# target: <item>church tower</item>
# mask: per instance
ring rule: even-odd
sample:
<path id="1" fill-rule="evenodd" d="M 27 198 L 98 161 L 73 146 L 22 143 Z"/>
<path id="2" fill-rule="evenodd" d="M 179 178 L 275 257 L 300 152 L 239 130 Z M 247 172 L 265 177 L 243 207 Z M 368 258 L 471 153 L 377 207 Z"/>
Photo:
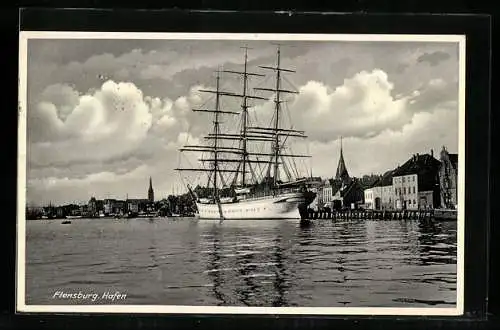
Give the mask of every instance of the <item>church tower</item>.
<path id="1" fill-rule="evenodd" d="M 148 201 L 150 202 L 154 202 L 154 191 L 152 185 L 152 179 L 150 176 L 149 182 L 148 197 Z"/>
<path id="2" fill-rule="evenodd" d="M 344 183 L 348 182 L 350 178 L 347 170 L 343 156 L 342 140 L 342 136 L 340 139 L 340 156 L 339 160 L 336 174 L 335 179 Z"/>

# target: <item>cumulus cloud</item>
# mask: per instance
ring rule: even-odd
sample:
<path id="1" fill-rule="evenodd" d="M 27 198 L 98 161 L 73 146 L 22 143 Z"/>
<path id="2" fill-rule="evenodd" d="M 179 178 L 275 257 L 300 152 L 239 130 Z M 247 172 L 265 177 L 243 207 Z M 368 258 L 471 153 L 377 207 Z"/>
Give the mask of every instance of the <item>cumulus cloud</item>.
<path id="1" fill-rule="evenodd" d="M 47 86 L 39 96 L 39 100 L 49 103 L 51 103 L 56 107 L 57 111 L 58 117 L 64 120 L 72 111 L 78 103 L 79 99 L 79 93 L 70 86 L 65 84 L 56 84 Z"/>
<path id="2" fill-rule="evenodd" d="M 444 145 L 452 152 L 458 152 L 458 113 L 456 109 L 440 108 L 433 113 L 423 112 L 413 114 L 411 121 L 399 129 L 387 129 L 375 136 L 367 138 L 353 137 L 343 139 L 343 150 L 345 162 L 350 174 L 356 176 L 360 176 L 372 173 L 381 174 L 402 164 L 415 153 L 430 153 L 432 149 L 436 158 L 440 149 Z M 333 177 L 338 163 L 340 145 L 338 140 L 329 142 L 311 142 L 311 152 L 314 156 L 314 175 L 319 175 L 325 177 Z"/>
<path id="3" fill-rule="evenodd" d="M 407 98 L 396 99 L 391 93 L 393 86 L 385 72 L 381 70 L 374 70 L 370 72 L 362 71 L 350 78 L 346 79 L 342 85 L 333 90 L 319 81 L 310 81 L 299 89 L 299 95 L 289 103 L 289 109 L 294 122 L 307 132 L 311 139 L 321 141 L 329 141 L 341 135 L 346 136 L 370 136 L 388 128 L 398 128 L 410 120 L 411 116 L 406 112 Z M 259 116 L 271 113 L 272 101 L 261 108 L 255 108 L 254 110 Z"/>
<path id="4" fill-rule="evenodd" d="M 152 116 L 140 90 L 134 85 L 130 83 L 116 83 L 112 81 L 107 81 L 93 94 L 80 96 L 73 109 L 67 112 L 64 116 L 60 116 L 60 109 L 53 103 L 43 101 L 34 108 L 28 110 L 29 122 L 29 134 L 31 143 L 30 154 L 31 161 L 39 165 L 48 165 L 52 163 L 70 163 L 76 161 L 100 161 L 115 157 L 135 149 L 143 140 L 152 124 Z M 68 107 L 69 103 L 58 107 Z"/>

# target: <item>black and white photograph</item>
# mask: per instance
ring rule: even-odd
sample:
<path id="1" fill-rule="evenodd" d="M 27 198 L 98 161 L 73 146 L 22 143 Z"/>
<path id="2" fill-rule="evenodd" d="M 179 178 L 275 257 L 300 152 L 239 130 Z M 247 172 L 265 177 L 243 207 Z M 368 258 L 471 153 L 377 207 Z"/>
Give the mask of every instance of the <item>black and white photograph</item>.
<path id="1" fill-rule="evenodd" d="M 244 313 L 249 314 L 463 315 L 464 276 L 465 36 L 450 35 L 172 33 L 42 32 L 20 31 L 17 293 L 18 312 Z"/>

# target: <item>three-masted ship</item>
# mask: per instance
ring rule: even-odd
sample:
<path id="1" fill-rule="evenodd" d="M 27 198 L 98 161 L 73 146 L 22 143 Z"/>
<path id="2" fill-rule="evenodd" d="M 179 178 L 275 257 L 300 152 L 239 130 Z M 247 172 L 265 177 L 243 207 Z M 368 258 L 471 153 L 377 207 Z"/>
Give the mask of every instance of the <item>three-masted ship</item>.
<path id="1" fill-rule="evenodd" d="M 294 159 L 311 156 L 304 154 L 294 154 L 287 146 L 291 138 L 307 138 L 303 131 L 284 127 L 282 110 L 285 99 L 282 94 L 292 94 L 298 91 L 283 88 L 283 75 L 295 71 L 280 66 L 280 50 L 278 46 L 276 66 L 258 66 L 274 73 L 273 87 L 254 87 L 253 91 L 272 92 L 274 104 L 272 120 L 268 126 L 256 125 L 249 120 L 249 100 L 269 101 L 272 96 L 264 97 L 249 93 L 249 77 L 260 79 L 266 75 L 247 71 L 248 48 L 244 47 L 244 65 L 242 71 L 226 70 L 217 71 L 215 90 L 199 90 L 216 95 L 214 108 L 194 109 L 192 111 L 210 113 L 213 118 L 213 129 L 205 138 L 209 144 L 186 145 L 179 150 L 183 152 L 194 152 L 209 156 L 200 158 L 200 168 L 177 168 L 178 171 L 199 171 L 207 173 L 207 184 L 204 188 L 187 186 L 195 201 L 199 218 L 206 219 L 299 219 L 317 194 L 308 189 L 309 179 L 305 173 L 301 176 Z M 242 92 L 238 93 L 221 90 L 221 73 L 241 76 Z M 222 97 L 241 98 L 241 111 L 227 111 L 220 106 Z M 236 130 L 222 129 L 223 117 L 238 116 L 239 125 Z M 265 147 L 259 150 L 258 146 Z"/>

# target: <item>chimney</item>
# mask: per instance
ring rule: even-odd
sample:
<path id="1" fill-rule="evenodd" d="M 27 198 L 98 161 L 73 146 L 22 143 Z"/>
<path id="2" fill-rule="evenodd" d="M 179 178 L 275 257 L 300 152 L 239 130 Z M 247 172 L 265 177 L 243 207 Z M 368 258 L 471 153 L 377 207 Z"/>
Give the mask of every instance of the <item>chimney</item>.
<path id="1" fill-rule="evenodd" d="M 430 150 L 431 157 L 433 157 L 434 156 L 433 151 L 433 149 Z"/>

